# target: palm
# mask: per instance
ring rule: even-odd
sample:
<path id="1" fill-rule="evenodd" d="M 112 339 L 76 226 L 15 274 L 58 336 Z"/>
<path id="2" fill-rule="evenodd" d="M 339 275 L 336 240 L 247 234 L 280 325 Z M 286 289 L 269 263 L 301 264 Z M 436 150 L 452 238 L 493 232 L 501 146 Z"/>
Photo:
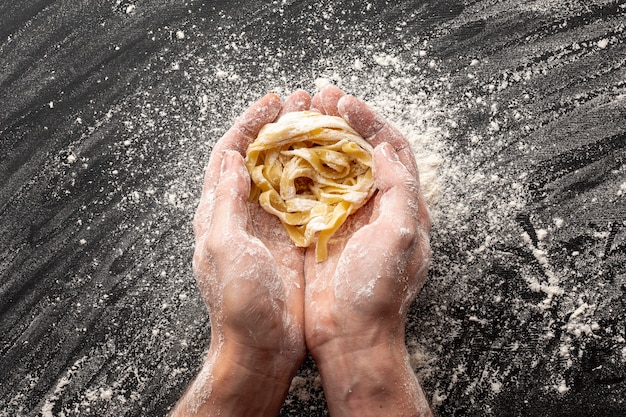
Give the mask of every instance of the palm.
<path id="1" fill-rule="evenodd" d="M 272 264 L 277 268 L 278 274 L 275 278 L 281 281 L 274 284 L 282 289 L 285 299 L 284 314 L 289 315 L 289 322 L 293 324 L 294 330 L 299 332 L 303 341 L 304 323 L 303 311 L 304 295 L 304 251 L 293 244 L 284 230 L 278 218 L 264 211 L 257 202 L 249 204 L 250 219 L 249 226 L 250 231 L 268 250 L 272 258 L 265 261 Z"/>
<path id="2" fill-rule="evenodd" d="M 377 314 L 377 305 L 370 302 L 360 303 L 358 298 L 367 292 L 367 279 L 373 271 L 358 253 L 368 253 L 369 261 L 374 261 L 368 248 L 373 244 L 363 231 L 368 232 L 366 227 L 375 215 L 379 200 L 375 196 L 370 202 L 348 218 L 331 240 L 328 249 L 328 258 L 323 262 L 315 262 L 315 247 L 308 248 L 305 260 L 305 271 L 306 281 L 304 314 L 306 327 L 305 332 L 308 347 L 312 350 L 328 341 L 337 337 L 336 326 L 358 327 L 365 324 Z M 379 293 L 381 288 L 371 288 L 373 296 Z"/>

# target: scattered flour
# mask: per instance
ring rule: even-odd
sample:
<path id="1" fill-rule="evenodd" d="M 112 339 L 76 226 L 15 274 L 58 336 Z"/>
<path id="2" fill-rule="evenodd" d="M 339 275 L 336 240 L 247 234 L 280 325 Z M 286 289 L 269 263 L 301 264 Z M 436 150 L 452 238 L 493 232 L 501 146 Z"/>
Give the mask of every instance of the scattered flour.
<path id="1" fill-rule="evenodd" d="M 141 317 L 141 332 L 136 338 L 149 340 L 156 356 L 193 348 L 193 357 L 199 357 L 198 340 L 206 341 L 204 310 L 187 265 L 194 241 L 189 226 L 197 205 L 203 170 L 214 143 L 251 101 L 271 90 L 284 96 L 300 87 L 313 93 L 332 83 L 370 103 L 406 135 L 418 162 L 422 190 L 431 207 L 433 219 L 433 269 L 416 311 L 410 318 L 411 334 L 420 335 L 411 348 L 411 362 L 436 407 L 457 396 L 472 396 L 483 389 L 492 397 L 506 392 L 507 378 L 521 368 L 540 365 L 527 355 L 559 335 L 556 350 L 544 352 L 555 376 L 549 388 L 565 394 L 570 388 L 564 374 L 580 356 L 585 341 L 601 330 L 596 317 L 599 302 L 591 297 L 580 297 L 573 285 L 577 270 L 557 267 L 556 240 L 571 225 L 562 218 L 530 219 L 543 227 L 535 228 L 536 243 L 520 226 L 515 217 L 526 210 L 528 176 L 507 170 L 505 164 L 493 160 L 494 150 L 507 148 L 512 124 L 529 122 L 517 102 L 500 102 L 499 94 L 545 73 L 511 70 L 492 79 L 479 71 L 488 60 L 462 56 L 465 67 L 458 70 L 469 87 L 461 92 L 457 81 L 424 39 L 398 38 L 398 43 L 379 41 L 366 24 L 351 28 L 359 35 L 352 46 L 334 48 L 332 40 L 316 38 L 315 25 L 333 24 L 342 28 L 341 17 L 312 4 L 313 13 L 298 23 L 309 47 L 295 52 L 277 43 L 269 48 L 248 35 L 225 11 L 212 22 L 197 22 L 178 30 L 165 26 L 148 31 L 148 39 L 168 39 L 165 47 L 143 66 L 135 90 L 92 122 L 93 115 L 83 115 L 81 125 L 88 132 L 74 143 L 83 163 L 92 136 L 117 123 L 120 135 L 110 149 L 109 181 L 81 212 L 80 226 L 86 230 L 99 223 L 98 208 L 113 203 L 121 213 L 141 213 L 141 223 L 121 222 L 116 232 L 140 234 L 142 238 L 123 249 L 141 262 L 119 281 L 138 300 L 155 298 L 153 304 L 132 306 L 152 312 Z M 102 355 L 112 363 L 113 384 L 93 387 L 74 404 L 76 410 L 99 402 L 139 405 L 142 390 L 158 372 L 145 376 L 141 360 L 126 362 L 135 353 L 114 344 L 107 344 L 92 359 Z M 305 369 L 293 380 L 288 401 L 312 405 L 322 401 L 319 374 Z M 473 342 L 485 343 L 485 355 L 497 353 L 514 358 L 501 369 L 480 369 L 489 359 L 472 364 L 463 349 Z M 43 417 L 51 417 L 61 393 L 70 385 L 73 373 L 66 374 L 46 398 L 41 410 Z M 538 340 L 507 340 L 512 331 L 530 326 Z M 325 51 L 299 68 L 298 59 L 318 49 Z M 481 121 L 467 124 L 468 109 L 480 109 Z M 127 16 L 136 13 L 136 5 L 116 0 Z M 274 2 L 276 16 L 289 12 L 288 2 Z M 492 307 L 505 305 L 510 316 L 494 317 Z M 589 255 L 582 249 L 570 251 L 575 263 Z M 79 168 L 74 153 L 65 159 L 75 173 Z M 530 148 L 521 140 L 511 145 L 523 152 Z M 201 39 L 192 49 L 176 50 L 172 47 L 190 44 Z M 608 37 L 597 42 L 599 50 L 609 47 Z M 519 102 L 533 99 L 526 91 L 519 93 Z M 175 318 L 173 311 L 184 312 L 187 323 Z M 139 282 L 136 276 L 153 276 L 153 282 Z M 138 183 L 122 182 L 126 176 L 141 178 Z M 527 256 L 515 264 L 516 251 Z M 162 256 L 164 244 L 173 258 Z M 136 387 L 122 394 L 121 385 Z M 188 365 L 187 378 L 194 373 L 193 365 Z M 399 24 L 398 36 L 404 35 L 404 26 Z M 59 199 L 72 187 L 58 191 Z M 617 193 L 626 193 L 625 181 Z M 619 352 L 626 362 L 625 347 Z M 288 56 L 295 64 L 285 65 Z"/>
<path id="2" fill-rule="evenodd" d="M 110 401 L 113 397 L 113 393 L 112 389 L 108 388 L 106 389 L 101 389 L 100 394 L 100 398 L 106 401 Z"/>
<path id="3" fill-rule="evenodd" d="M 563 394 L 569 391 L 570 387 L 568 386 L 567 385 L 565 381 L 561 381 L 555 388 L 556 389 L 558 393 Z"/>

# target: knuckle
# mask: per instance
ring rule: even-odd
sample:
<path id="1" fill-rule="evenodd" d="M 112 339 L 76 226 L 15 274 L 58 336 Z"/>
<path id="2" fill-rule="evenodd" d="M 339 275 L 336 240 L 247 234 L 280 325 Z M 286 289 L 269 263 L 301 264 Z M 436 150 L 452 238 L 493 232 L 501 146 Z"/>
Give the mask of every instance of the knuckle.
<path id="1" fill-rule="evenodd" d="M 416 240 L 417 232 L 415 225 L 411 224 L 405 224 L 397 228 L 397 239 L 406 247 L 412 246 L 413 242 Z"/>
<path id="2" fill-rule="evenodd" d="M 201 234 L 202 228 L 202 222 L 201 215 L 199 211 L 197 211 L 194 215 L 192 223 L 192 227 L 194 234 L 195 235 L 197 239 Z"/>

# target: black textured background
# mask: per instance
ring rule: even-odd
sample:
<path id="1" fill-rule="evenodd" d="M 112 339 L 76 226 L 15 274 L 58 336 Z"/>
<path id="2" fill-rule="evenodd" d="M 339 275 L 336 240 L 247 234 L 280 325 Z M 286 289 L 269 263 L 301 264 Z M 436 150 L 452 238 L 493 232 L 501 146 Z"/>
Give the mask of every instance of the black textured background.
<path id="1" fill-rule="evenodd" d="M 211 146 L 249 103 L 271 90 L 284 94 L 299 87 L 313 91 L 329 81 L 370 102 L 399 123 L 407 135 L 415 132 L 439 169 L 439 203 L 434 205 L 433 262 L 430 278 L 411 311 L 407 336 L 416 369 L 434 409 L 442 416 L 626 416 L 626 166 L 626 1 L 337 1 L 9 0 L 0 5 L 0 416 L 164 416 L 195 373 L 209 341 L 208 317 L 191 276 L 192 233 L 190 223 Z M 307 360 L 280 415 L 327 415 L 326 408 L 313 364 Z"/>

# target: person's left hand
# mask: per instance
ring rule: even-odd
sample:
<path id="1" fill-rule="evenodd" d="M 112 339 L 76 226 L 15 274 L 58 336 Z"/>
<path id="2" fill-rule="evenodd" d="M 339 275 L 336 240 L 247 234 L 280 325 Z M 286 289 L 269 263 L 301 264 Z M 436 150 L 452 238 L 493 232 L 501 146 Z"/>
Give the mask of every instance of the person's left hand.
<path id="1" fill-rule="evenodd" d="M 330 241 L 327 260 L 317 263 L 314 246 L 308 248 L 305 258 L 305 335 L 307 346 L 318 367 L 331 416 L 432 416 L 425 396 L 409 362 L 405 339 L 405 327 L 409 306 L 425 281 L 431 253 L 429 235 L 431 224 L 427 206 L 420 191 L 418 168 L 407 139 L 396 129 L 364 102 L 352 96 L 348 96 L 336 87 L 330 85 L 312 99 L 312 107 L 324 114 L 341 117 L 374 147 L 373 160 L 373 176 L 377 190 L 371 200 L 348 218 Z"/>

